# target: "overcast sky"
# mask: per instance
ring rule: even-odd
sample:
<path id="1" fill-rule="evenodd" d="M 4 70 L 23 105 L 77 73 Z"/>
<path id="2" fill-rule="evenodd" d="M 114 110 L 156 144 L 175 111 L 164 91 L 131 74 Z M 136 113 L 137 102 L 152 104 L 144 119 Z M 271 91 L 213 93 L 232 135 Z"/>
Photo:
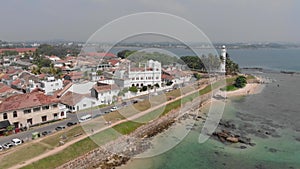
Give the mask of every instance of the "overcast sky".
<path id="1" fill-rule="evenodd" d="M 86 41 L 93 33 L 106 24 L 113 20 L 123 16 L 139 12 L 161 12 L 168 13 L 182 17 L 190 21 L 203 31 L 209 38 L 212 42 L 300 42 L 300 0 L 7 0 L 0 3 L 0 39 L 9 41 L 40 40 L 50 40 L 57 39 Z"/>

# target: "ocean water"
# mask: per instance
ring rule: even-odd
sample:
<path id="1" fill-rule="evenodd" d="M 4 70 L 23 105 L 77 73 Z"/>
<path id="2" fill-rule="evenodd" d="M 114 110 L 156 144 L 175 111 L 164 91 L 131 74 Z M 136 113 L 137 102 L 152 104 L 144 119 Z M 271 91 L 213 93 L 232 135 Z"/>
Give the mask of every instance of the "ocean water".
<path id="1" fill-rule="evenodd" d="M 198 144 L 198 139 L 201 128 L 202 122 L 198 122 L 196 129 L 191 131 L 177 146 L 162 154 L 149 158 L 134 158 L 125 165 L 118 168 L 123 169 L 192 169 L 275 169 L 300 169 L 300 92 L 299 88 L 300 84 L 300 75 L 291 75 L 272 72 L 265 73 L 261 72 L 252 72 L 259 76 L 271 79 L 272 82 L 266 85 L 261 93 L 254 95 L 234 98 L 228 101 L 225 108 L 222 119 L 236 125 L 237 133 L 251 138 L 251 142 L 255 143 L 255 146 L 246 145 L 245 149 L 240 148 L 241 144 L 224 144 L 213 138 L 211 138 L 203 144 Z M 282 70 L 299 71 L 300 56 L 295 53 L 300 53 L 300 49 L 271 49 L 273 50 L 261 49 L 255 50 L 251 49 L 243 50 L 228 51 L 231 57 L 242 66 L 258 66 L 268 68 L 275 70 Z M 153 138 L 154 147 L 162 147 L 168 143 L 168 139 L 172 140 L 171 133 L 183 124 L 178 124 L 173 126 L 169 129 Z M 203 112 L 208 111 L 204 109 Z"/>
<path id="2" fill-rule="evenodd" d="M 258 67 L 275 70 L 294 71 L 300 71 L 300 48 L 277 49 L 271 48 L 260 48 L 258 49 L 227 49 L 227 52 L 232 59 L 240 65 L 240 67 Z M 178 56 L 195 55 L 192 51 L 188 49 L 178 48 L 167 48 L 166 50 L 171 52 Z M 136 50 L 142 49 L 137 47 L 128 48 L 116 47 L 111 49 L 111 53 L 112 52 L 116 54 L 120 51 L 127 49 Z M 206 54 L 210 53 L 217 54 L 216 52 L 220 52 L 221 51 L 209 50 L 207 49 L 203 50 L 199 50 L 195 50 L 201 54 Z"/>

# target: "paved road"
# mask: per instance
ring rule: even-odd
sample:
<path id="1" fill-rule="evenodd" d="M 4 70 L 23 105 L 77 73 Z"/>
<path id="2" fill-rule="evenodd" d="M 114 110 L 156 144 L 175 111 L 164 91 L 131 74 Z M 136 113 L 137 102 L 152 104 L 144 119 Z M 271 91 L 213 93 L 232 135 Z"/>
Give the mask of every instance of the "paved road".
<path id="1" fill-rule="evenodd" d="M 67 118 L 63 120 L 47 124 L 33 127 L 26 131 L 22 132 L 21 132 L 7 136 L 2 136 L 0 139 L 0 145 L 3 145 L 4 143 L 11 142 L 12 139 L 14 138 L 18 138 L 22 140 L 26 140 L 31 139 L 33 131 L 34 132 L 38 132 L 42 133 L 44 131 L 48 131 L 55 132 L 55 128 L 58 126 L 67 126 L 65 125 L 69 122 L 77 122 L 78 124 L 78 119 L 82 116 L 88 114 L 92 114 L 93 118 L 103 115 L 105 112 L 109 112 L 109 110 L 114 106 L 108 106 L 103 108 L 97 109 L 90 111 L 85 111 L 74 113 L 69 113 L 67 114 Z M 128 100 L 126 105 L 127 105 L 131 104 L 130 100 L 129 102 Z M 123 105 L 114 105 L 115 106 L 120 107 Z"/>
<path id="2" fill-rule="evenodd" d="M 99 116 L 102 116 L 106 112 L 110 112 L 110 109 L 115 106 L 119 108 L 132 104 L 132 100 L 142 100 L 149 99 L 149 94 L 145 94 L 147 95 L 142 95 L 137 97 L 133 99 L 129 99 L 123 102 L 126 102 L 126 105 L 124 105 L 120 104 L 106 107 L 97 109 L 90 111 L 83 111 L 75 113 L 69 113 L 67 114 L 67 118 L 63 120 L 47 124 L 33 127 L 26 131 L 21 132 L 7 136 L 0 137 L 0 145 L 2 145 L 5 143 L 12 142 L 10 141 L 14 138 L 18 138 L 25 141 L 31 139 L 33 131 L 34 132 L 38 132 L 43 133 L 41 132 L 47 131 L 56 132 L 55 128 L 58 126 L 64 126 L 66 127 L 67 122 L 74 122 L 78 123 L 78 119 L 82 116 L 84 115 L 91 114 L 93 118 L 95 118 Z M 155 95 L 159 95 L 164 93 L 169 89 L 163 89 L 165 90 L 157 91 Z"/>
<path id="3" fill-rule="evenodd" d="M 41 133 L 45 131 L 49 131 L 53 132 L 57 131 L 54 129 L 58 126 L 67 126 L 65 125 L 69 122 L 77 122 L 78 124 L 78 119 L 82 116 L 88 114 L 92 114 L 93 118 L 95 118 L 99 116 L 101 116 L 106 113 L 104 112 L 109 112 L 110 110 L 113 106 L 109 106 L 107 107 L 101 108 L 90 111 L 85 111 L 74 113 L 68 113 L 66 119 L 48 124 L 33 127 L 26 131 L 13 134 L 9 136 L 4 136 L 0 138 L 0 145 L 2 145 L 5 143 L 12 142 L 10 141 L 14 138 L 18 138 L 22 140 L 26 140 L 31 139 L 33 131 L 34 132 L 39 132 Z M 117 105 L 113 105 L 119 108 L 132 104 L 132 100 L 128 100 L 126 101 L 126 105 L 119 104 Z M 149 95 L 144 95 L 137 97 L 140 100 L 144 100 L 149 98 Z M 160 94 L 164 93 L 164 91 L 159 91 L 158 94 Z"/>

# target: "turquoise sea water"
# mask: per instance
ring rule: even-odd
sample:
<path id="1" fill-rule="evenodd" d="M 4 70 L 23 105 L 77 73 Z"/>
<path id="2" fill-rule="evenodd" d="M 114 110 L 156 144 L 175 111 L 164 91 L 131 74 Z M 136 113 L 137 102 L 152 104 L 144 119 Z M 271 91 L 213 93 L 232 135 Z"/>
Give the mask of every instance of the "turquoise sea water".
<path id="1" fill-rule="evenodd" d="M 126 165 L 119 168 L 124 169 L 134 168 L 149 169 L 180 169 L 184 168 L 191 169 L 255 169 L 300 169 L 300 92 L 299 88 L 300 84 L 300 75 L 292 75 L 276 73 L 266 73 L 260 72 L 256 75 L 263 77 L 270 78 L 273 82 L 266 85 L 264 89 L 261 93 L 251 96 L 234 98 L 228 101 L 222 119 L 235 124 L 240 133 L 249 137 L 256 145 L 252 147 L 247 145 L 245 150 L 240 148 L 241 144 L 224 144 L 212 138 L 202 144 L 198 144 L 198 137 L 201 130 L 201 122 L 195 130 L 191 131 L 187 137 L 178 145 L 169 151 L 155 157 L 139 159 L 133 159 Z M 276 70 L 284 70 L 299 71 L 300 56 L 296 54 L 300 52 L 300 49 L 283 49 L 261 50 L 246 50 L 228 51 L 232 58 L 243 66 L 258 66 L 270 68 Z M 165 139 L 173 139 L 168 137 L 172 131 L 176 129 L 180 125 L 175 125 L 168 130 L 153 138 L 154 146 L 163 147 L 166 143 Z"/>

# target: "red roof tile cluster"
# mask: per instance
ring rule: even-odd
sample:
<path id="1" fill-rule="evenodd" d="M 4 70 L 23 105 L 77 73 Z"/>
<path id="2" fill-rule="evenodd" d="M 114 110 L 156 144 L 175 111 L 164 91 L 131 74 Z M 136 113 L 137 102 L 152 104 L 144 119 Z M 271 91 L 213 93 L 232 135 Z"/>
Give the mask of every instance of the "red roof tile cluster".
<path id="1" fill-rule="evenodd" d="M 14 80 L 11 84 L 12 85 L 16 86 L 21 85 L 21 80 L 19 79 Z"/>
<path id="2" fill-rule="evenodd" d="M 7 93 L 19 92 L 17 90 L 13 89 L 10 87 L 2 83 L 0 83 L 0 94 Z"/>
<path id="3" fill-rule="evenodd" d="M 175 78 L 173 76 L 165 74 L 162 74 L 161 77 L 161 79 L 166 80 L 173 80 Z"/>
<path id="4" fill-rule="evenodd" d="M 12 96 L 3 100 L 3 101 L 0 105 L 0 112 L 4 112 L 8 111 L 17 110 L 23 109 L 36 107 L 45 105 L 49 105 L 54 103 L 58 103 L 58 99 L 54 98 L 56 97 L 44 95 L 44 93 L 39 91 L 37 91 L 35 92 L 29 93 Z"/>
<path id="5" fill-rule="evenodd" d="M 115 66 L 118 62 L 119 64 L 119 60 L 110 60 L 108 61 L 111 65 Z"/>
<path id="6" fill-rule="evenodd" d="M 70 73 L 63 75 L 66 76 L 67 75 L 71 77 L 72 80 L 75 80 L 83 78 L 83 72 L 70 72 Z"/>
<path id="7" fill-rule="evenodd" d="M 113 90 L 119 89 L 117 88 L 119 87 L 115 84 L 111 84 L 99 83 L 99 82 L 93 86 L 93 90 L 94 89 L 99 93 L 108 91 Z"/>
<path id="8" fill-rule="evenodd" d="M 79 102 L 85 97 L 87 96 L 80 94 L 69 91 L 67 93 L 60 98 L 61 103 L 71 106 L 73 106 L 77 104 Z"/>

